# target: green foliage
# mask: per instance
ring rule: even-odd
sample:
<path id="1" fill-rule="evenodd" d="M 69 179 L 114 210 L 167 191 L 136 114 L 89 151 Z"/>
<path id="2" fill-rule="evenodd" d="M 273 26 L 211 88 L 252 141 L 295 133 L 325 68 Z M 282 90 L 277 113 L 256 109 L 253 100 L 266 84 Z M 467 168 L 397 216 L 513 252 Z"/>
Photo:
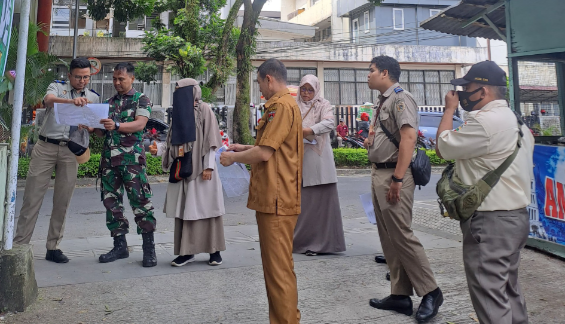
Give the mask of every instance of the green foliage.
<path id="1" fill-rule="evenodd" d="M 335 163 L 336 166 L 349 167 L 365 167 L 370 165 L 368 158 L 366 149 L 343 148 L 333 149 Z"/>
<path id="2" fill-rule="evenodd" d="M 78 172 L 77 174 L 79 178 L 96 178 L 98 174 L 100 159 L 102 154 L 91 154 L 91 158 L 88 162 L 79 165 Z M 154 157 L 148 154 L 146 157 L 147 165 L 147 175 L 160 175 L 164 174 L 161 167 L 161 157 Z M 29 167 L 30 158 L 26 157 L 20 157 L 18 164 L 18 178 L 26 178 Z"/>
<path id="3" fill-rule="evenodd" d="M 156 4 L 158 0 L 87 0 L 87 8 L 90 16 L 96 21 L 102 21 L 110 12 L 113 7 L 114 10 L 113 17 L 120 22 L 126 22 L 145 15 L 151 15 Z"/>
<path id="4" fill-rule="evenodd" d="M 235 54 L 235 43 L 239 34 L 233 23 L 226 25 L 224 20 L 220 18 L 220 9 L 226 5 L 226 0 L 87 0 L 88 9 L 94 20 L 101 20 L 114 8 L 114 18 L 120 21 L 129 21 L 145 15 L 159 14 L 167 11 L 171 12 L 170 29 L 166 29 L 164 24 L 157 18 L 152 21 L 152 30 L 147 31 L 143 41 L 144 45 L 143 49 L 146 54 L 157 61 L 172 62 L 169 67 L 170 71 L 184 78 L 190 77 L 195 78 L 202 74 L 208 65 L 212 73 L 221 72 L 217 77 L 212 77 L 214 83 L 212 87 L 214 91 L 226 81 L 232 71 Z M 230 36 L 227 40 L 227 46 L 221 46 L 225 32 Z"/>
<path id="5" fill-rule="evenodd" d="M 438 156 L 435 150 L 426 150 L 426 154 L 430 159 L 431 164 L 434 165 L 445 165 L 450 161 L 447 161 L 443 159 Z"/>
<path id="6" fill-rule="evenodd" d="M 18 167 L 18 178 L 26 178 L 29 167 L 30 158 L 26 157 L 21 157 L 19 158 Z"/>
<path id="7" fill-rule="evenodd" d="M 30 24 L 29 28 L 28 45 L 26 61 L 25 76 L 24 106 L 33 106 L 41 102 L 46 93 L 48 85 L 56 79 L 55 66 L 58 63 L 66 63 L 52 55 L 39 51 L 37 40 L 37 33 L 42 32 L 42 25 Z M 16 69 L 17 54 L 17 47 L 19 35 L 18 28 L 14 27 L 12 33 L 8 51 L 8 57 L 6 63 L 6 74 L 0 77 L 0 115 L 1 119 L 0 124 L 8 130 L 11 128 L 11 123 L 13 107 L 5 101 L 5 95 L 14 88 L 14 80 L 8 77 L 8 71 Z"/>
<path id="8" fill-rule="evenodd" d="M 206 86 L 201 86 L 202 96 L 202 100 L 205 102 L 215 102 L 216 100 L 215 96 L 211 89 Z"/>
<path id="9" fill-rule="evenodd" d="M 368 0 L 368 2 L 376 6 L 380 6 L 381 5 L 383 0 Z"/>
<path id="10" fill-rule="evenodd" d="M 147 170 L 147 174 L 150 175 L 161 175 L 166 173 L 162 170 L 162 164 L 161 157 L 155 157 L 149 154 L 146 155 Z"/>
<path id="11" fill-rule="evenodd" d="M 345 148 L 338 148 L 333 150 L 335 163 L 337 167 L 366 167 L 370 165 L 367 154 L 367 150 L 363 149 Z M 446 160 L 439 158 L 434 150 L 426 150 L 426 153 L 430 159 L 431 165 L 444 165 L 448 163 Z"/>
<path id="12" fill-rule="evenodd" d="M 158 72 L 158 66 L 153 62 L 146 63 L 144 62 L 140 62 L 136 64 L 135 69 L 135 74 L 136 78 L 143 82 L 149 83 L 152 82 L 156 81 L 156 76 Z"/>
<path id="13" fill-rule="evenodd" d="M 91 152 L 91 154 L 101 154 L 103 150 L 104 142 L 104 137 L 99 137 L 95 134 L 91 134 L 89 143 L 89 147 Z"/>

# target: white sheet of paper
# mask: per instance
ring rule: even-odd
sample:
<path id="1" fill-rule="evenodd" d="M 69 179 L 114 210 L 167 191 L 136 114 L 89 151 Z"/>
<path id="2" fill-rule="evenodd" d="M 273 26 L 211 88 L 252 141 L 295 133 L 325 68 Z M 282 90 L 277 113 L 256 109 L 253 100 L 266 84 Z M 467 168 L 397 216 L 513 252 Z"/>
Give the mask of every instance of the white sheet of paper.
<path id="1" fill-rule="evenodd" d="M 229 198 L 241 196 L 249 192 L 250 176 L 249 172 L 244 164 L 236 163 L 232 164 L 231 166 L 225 167 L 220 164 L 220 157 L 221 153 L 226 151 L 227 147 L 224 146 L 216 151 L 216 162 L 218 169 L 219 176 L 224 190 L 226 194 Z"/>
<path id="2" fill-rule="evenodd" d="M 374 208 L 372 200 L 372 195 L 371 193 L 368 193 L 360 195 L 360 199 L 364 210 L 366 214 L 367 218 L 371 224 L 376 224 L 376 218 L 374 210 Z"/>
<path id="3" fill-rule="evenodd" d="M 303 142 L 306 144 L 310 144 L 314 145 L 318 143 L 317 142 L 315 139 L 311 142 L 305 138 L 303 138 Z"/>
<path id="4" fill-rule="evenodd" d="M 103 125 L 98 122 L 102 119 L 108 118 L 109 112 L 109 104 L 88 104 L 82 107 L 76 106 L 73 104 L 67 104 L 55 103 L 54 108 L 56 123 L 71 126 L 77 126 L 80 124 L 95 128 L 104 129 Z"/>

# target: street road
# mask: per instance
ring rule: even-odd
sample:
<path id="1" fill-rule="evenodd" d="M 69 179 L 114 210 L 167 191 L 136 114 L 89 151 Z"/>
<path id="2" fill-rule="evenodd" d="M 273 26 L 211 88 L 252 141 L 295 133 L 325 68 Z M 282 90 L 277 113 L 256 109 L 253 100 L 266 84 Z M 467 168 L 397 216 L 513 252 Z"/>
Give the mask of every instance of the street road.
<path id="1" fill-rule="evenodd" d="M 76 188 L 68 211 L 65 229 L 65 239 L 79 238 L 109 235 L 105 222 L 105 209 L 101 201 L 101 195 L 99 190 L 93 187 Z M 339 177 L 338 186 L 342 214 L 345 219 L 357 217 L 363 212 L 359 197 L 360 195 L 370 191 L 370 175 L 358 175 L 356 176 Z M 224 218 L 224 226 L 230 226 L 256 224 L 254 212 L 246 208 L 247 196 L 232 198 L 224 197 L 227 214 Z M 174 231 L 174 219 L 168 219 L 162 211 L 166 192 L 167 183 L 156 183 L 151 186 L 154 195 L 152 199 L 155 207 L 155 213 L 157 220 L 157 228 L 159 232 Z M 45 196 L 43 204 L 40 210 L 37 223 L 32 241 L 45 240 L 47 235 L 50 216 L 52 209 L 53 190 L 49 189 Z M 416 189 L 415 196 L 416 201 L 436 200 L 435 185 L 440 178 L 440 174 L 433 174 L 430 184 L 420 190 Z M 17 191 L 16 217 L 18 216 L 22 205 L 24 190 Z M 124 197 L 125 212 L 130 222 L 130 229 L 134 218 L 126 197 Z"/>

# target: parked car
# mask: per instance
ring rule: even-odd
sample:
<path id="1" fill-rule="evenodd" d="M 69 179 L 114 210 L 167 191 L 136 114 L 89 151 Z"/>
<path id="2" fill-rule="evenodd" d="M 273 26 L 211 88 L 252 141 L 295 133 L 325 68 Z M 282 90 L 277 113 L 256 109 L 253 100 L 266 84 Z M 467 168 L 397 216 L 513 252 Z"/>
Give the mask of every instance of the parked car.
<path id="1" fill-rule="evenodd" d="M 441 120 L 443 116 L 443 113 L 435 112 L 419 112 L 420 123 L 419 124 L 419 129 L 425 138 L 431 138 L 435 141 L 439 125 Z M 453 116 L 453 129 L 457 128 L 465 122 L 462 119 L 456 116 Z"/>

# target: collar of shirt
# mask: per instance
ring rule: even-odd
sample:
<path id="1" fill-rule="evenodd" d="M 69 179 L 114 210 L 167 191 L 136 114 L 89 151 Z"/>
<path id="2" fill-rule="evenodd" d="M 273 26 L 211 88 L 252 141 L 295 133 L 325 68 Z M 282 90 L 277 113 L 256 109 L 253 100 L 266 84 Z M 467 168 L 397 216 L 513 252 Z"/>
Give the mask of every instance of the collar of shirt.
<path id="1" fill-rule="evenodd" d="M 78 96 L 81 97 L 86 95 L 86 88 L 81 89 L 83 90 L 78 90 L 73 87 L 72 86 L 68 81 L 67 83 L 63 84 L 63 89 L 66 91 L 73 97 L 73 94 Z"/>
<path id="2" fill-rule="evenodd" d="M 388 98 L 394 91 L 395 88 L 400 87 L 400 85 L 399 83 L 395 83 L 384 92 L 384 93 L 379 96 L 379 98 L 386 97 Z"/>
<path id="3" fill-rule="evenodd" d="M 497 108 L 509 108 L 508 104 L 507 104 L 506 100 L 495 100 L 490 102 L 479 110 L 475 110 L 468 113 L 469 115 L 475 117 L 478 113 L 482 112 L 486 112 Z"/>
<path id="4" fill-rule="evenodd" d="M 137 91 L 132 86 L 132 89 L 131 89 L 126 93 L 122 95 L 118 93 L 113 97 L 117 98 L 121 98 L 124 97 L 133 96 Z"/>
<path id="5" fill-rule="evenodd" d="M 275 103 L 283 96 L 290 93 L 288 89 L 285 89 L 278 92 L 274 95 L 266 102 L 264 106 L 268 109 Z"/>

